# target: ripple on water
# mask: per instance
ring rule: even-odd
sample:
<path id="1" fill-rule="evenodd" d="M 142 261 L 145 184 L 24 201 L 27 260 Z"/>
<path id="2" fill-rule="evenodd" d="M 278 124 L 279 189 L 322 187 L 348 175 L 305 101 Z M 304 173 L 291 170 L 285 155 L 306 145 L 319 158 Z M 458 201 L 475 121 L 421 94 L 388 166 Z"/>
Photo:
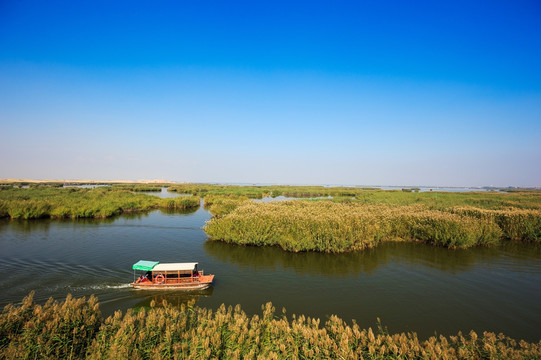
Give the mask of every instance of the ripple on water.
<path id="1" fill-rule="evenodd" d="M 347 320 L 356 319 L 361 326 L 374 326 L 378 316 L 391 331 L 416 331 L 423 337 L 438 333 L 454 333 L 471 329 L 501 331 L 513 337 L 536 341 L 541 335 L 541 246 L 510 243 L 497 247 L 455 251 L 421 244 L 389 243 L 368 251 L 344 254 L 288 253 L 276 248 L 247 247 L 209 241 L 201 228 L 211 216 L 203 208 L 188 214 L 165 214 L 158 211 L 139 216 L 129 216 L 101 221 L 72 221 L 0 222 L 0 272 L 4 275 L 0 295 L 0 306 L 13 302 L 18 302 L 32 290 L 36 291 L 36 301 L 46 301 L 50 296 L 61 300 L 69 293 L 78 296 L 98 295 L 105 316 L 115 311 L 148 306 L 152 300 L 159 304 L 165 301 L 178 305 L 191 299 L 206 307 L 216 308 L 223 303 L 230 305 L 240 304 L 248 314 L 260 312 L 261 303 L 272 301 L 279 310 L 283 305 L 288 312 L 326 319 L 328 315 L 335 314 Z M 215 286 L 204 293 L 155 293 L 130 289 L 129 283 L 133 280 L 132 264 L 142 259 L 166 262 L 199 262 L 204 271 L 216 274 Z"/>

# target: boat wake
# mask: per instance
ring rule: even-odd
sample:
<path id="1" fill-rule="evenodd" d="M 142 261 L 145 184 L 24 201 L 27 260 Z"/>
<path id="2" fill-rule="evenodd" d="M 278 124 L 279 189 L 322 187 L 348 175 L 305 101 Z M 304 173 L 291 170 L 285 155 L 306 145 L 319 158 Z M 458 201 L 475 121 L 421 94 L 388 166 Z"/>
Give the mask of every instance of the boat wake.
<path id="1" fill-rule="evenodd" d="M 120 289 L 131 288 L 130 283 L 127 283 L 123 284 L 117 284 L 113 285 L 109 284 L 99 284 L 82 286 L 68 287 L 74 290 L 99 290 L 116 289 Z"/>

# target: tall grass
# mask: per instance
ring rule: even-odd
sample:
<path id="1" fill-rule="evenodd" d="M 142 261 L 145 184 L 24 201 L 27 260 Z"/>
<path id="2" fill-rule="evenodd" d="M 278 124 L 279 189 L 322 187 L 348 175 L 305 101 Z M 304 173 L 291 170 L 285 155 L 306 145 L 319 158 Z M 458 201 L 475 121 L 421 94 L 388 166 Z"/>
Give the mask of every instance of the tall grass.
<path id="1" fill-rule="evenodd" d="M 19 306 L 7 305 L 0 316 L 0 355 L 6 359 L 189 359 L 444 359 L 537 359 L 541 357 L 541 342 L 533 343 L 515 340 L 504 335 L 485 332 L 480 336 L 472 330 L 467 334 L 458 333 L 454 336 L 433 336 L 426 340 L 420 339 L 414 332 L 391 334 L 380 324 L 377 329 L 363 329 L 356 323 L 349 324 L 336 316 L 332 316 L 323 324 L 321 320 L 301 315 L 287 318 L 285 308 L 279 316 L 270 302 L 263 305 L 261 314 L 248 316 L 238 304 L 235 308 L 222 306 L 216 311 L 195 307 L 190 303 L 178 309 L 166 304 L 159 308 L 155 307 L 137 312 L 129 310 L 124 314 L 119 311 L 105 319 L 101 318 L 98 304 L 95 297 L 76 299 L 68 296 L 64 302 L 49 300 L 44 306 L 36 305 L 30 294 Z"/>
<path id="2" fill-rule="evenodd" d="M 437 192 L 437 199 L 434 192 L 421 192 L 417 193 L 413 192 L 391 191 L 364 191 L 358 193 L 355 197 L 356 202 L 364 204 L 384 204 L 393 206 L 417 204 L 422 204 L 434 209 L 446 209 L 457 206 L 469 206 L 484 209 L 492 209 L 490 210 L 515 208 L 520 209 L 534 209 L 541 210 L 541 191 L 535 192 L 500 193 L 492 192 Z"/>
<path id="3" fill-rule="evenodd" d="M 510 193 L 490 192 L 437 192 L 437 200 L 434 192 L 418 192 L 418 188 L 406 189 L 411 191 L 389 190 L 382 190 L 371 188 L 347 187 L 301 186 L 285 186 L 281 185 L 261 186 L 244 186 L 201 184 L 177 184 L 169 187 L 167 191 L 197 195 L 205 197 L 209 195 L 232 196 L 244 196 L 250 198 L 260 198 L 268 196 L 279 196 L 309 198 L 324 197 L 354 198 L 358 202 L 370 204 L 406 205 L 420 203 L 440 208 L 454 206 L 472 206 L 489 209 L 500 209 L 511 207 L 530 209 L 541 209 L 541 191 L 529 190 L 518 190 Z"/>
<path id="4" fill-rule="evenodd" d="M 161 199 L 160 203 L 160 207 L 163 207 L 169 209 L 184 210 L 198 207 L 200 204 L 200 198 L 196 196 L 181 196 L 181 197 Z"/>
<path id="5" fill-rule="evenodd" d="M 137 184 L 112 184 L 112 187 L 116 189 L 120 189 L 133 191 L 138 192 L 161 192 L 162 186 L 162 185 Z"/>
<path id="6" fill-rule="evenodd" d="M 419 241 L 451 248 L 465 248 L 478 245 L 489 245 L 506 238 L 516 240 L 541 241 L 541 210 L 487 210 L 455 207 L 444 210 L 431 208 L 422 204 L 395 206 L 382 204 L 376 205 L 346 202 L 296 200 L 270 203 L 243 203 L 227 215 L 210 219 L 204 227 L 205 232 L 213 239 L 237 244 L 278 246 L 287 251 L 315 251 L 335 253 L 370 248 L 376 246 L 383 241 Z"/>
<path id="7" fill-rule="evenodd" d="M 204 204 L 206 208 L 210 211 L 212 215 L 218 217 L 223 216 L 228 214 L 234 210 L 240 205 L 245 202 L 251 200 L 245 196 L 227 195 L 229 196 L 215 195 L 207 195 L 204 199 Z"/>
<path id="8" fill-rule="evenodd" d="M 454 207 L 449 209 L 450 212 L 471 217 L 478 219 L 484 219 L 496 223 L 502 231 L 505 238 L 512 240 L 518 240 L 534 242 L 541 242 L 541 211 L 529 209 L 512 209 L 492 210 L 480 209 L 472 207 Z"/>
<path id="9" fill-rule="evenodd" d="M 306 186 L 288 186 L 282 185 L 260 186 L 215 185 L 211 184 L 179 184 L 169 187 L 168 191 L 204 196 L 211 195 L 232 196 L 243 196 L 256 199 L 268 196 L 277 197 L 277 196 L 296 197 L 311 197 L 344 196 L 353 197 L 362 192 L 368 190 L 375 190 L 371 188 L 342 187 Z"/>
<path id="10" fill-rule="evenodd" d="M 0 190 L 0 217 L 8 217 L 14 219 L 59 218 L 106 218 L 126 212 L 135 212 L 146 211 L 159 208 L 178 209 L 186 209 L 199 206 L 199 197 L 182 197 L 171 199 L 165 199 L 143 194 L 135 194 L 128 190 L 123 190 L 112 188 L 83 189 L 79 188 L 55 188 L 41 187 L 39 188 Z"/>
<path id="11" fill-rule="evenodd" d="M 98 332 L 102 321 L 96 297 L 91 296 L 87 301 L 85 298 L 75 299 L 69 295 L 63 303 L 49 299 L 45 305 L 36 305 L 33 301 L 33 292 L 27 297 L 23 300 L 21 306 L 7 305 L 0 316 L 0 354 L 2 358 L 11 359 L 55 359 L 82 358 L 91 344 Z"/>
<path id="12" fill-rule="evenodd" d="M 243 186 L 223 185 L 201 184 L 180 184 L 176 185 L 173 185 L 168 188 L 168 191 L 201 196 L 205 197 L 209 195 L 241 196 L 256 199 L 269 195 L 269 192 L 267 188 L 262 186 Z"/>

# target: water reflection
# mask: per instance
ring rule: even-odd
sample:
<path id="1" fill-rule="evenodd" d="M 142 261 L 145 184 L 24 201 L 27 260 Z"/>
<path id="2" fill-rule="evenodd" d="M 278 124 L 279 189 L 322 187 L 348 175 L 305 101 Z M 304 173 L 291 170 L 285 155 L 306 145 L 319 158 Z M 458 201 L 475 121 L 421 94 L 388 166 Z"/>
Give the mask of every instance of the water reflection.
<path id="1" fill-rule="evenodd" d="M 197 303 L 202 297 L 211 297 L 214 290 L 213 286 L 203 290 L 167 292 L 162 291 L 136 290 L 132 290 L 132 295 L 141 299 L 133 307 L 136 312 L 142 308 L 150 309 L 152 300 L 157 307 L 164 306 L 166 303 L 175 307 L 182 307 L 180 306 L 189 302 L 193 302 Z"/>
<path id="2" fill-rule="evenodd" d="M 10 302 L 18 302 L 32 290 L 36 291 L 36 301 L 45 302 L 47 298 L 64 299 L 68 293 L 78 296 L 98 295 L 103 315 L 108 316 L 119 310 L 148 307 L 153 299 L 158 305 L 166 301 L 176 306 L 195 299 L 199 306 L 216 309 L 223 303 L 231 305 L 241 304 L 244 311 L 250 314 L 260 313 L 260 305 L 271 300 L 279 310 L 283 305 L 288 312 L 326 319 L 332 313 L 349 321 L 353 319 L 364 326 L 373 326 L 376 318 L 380 316 L 390 331 L 417 331 L 423 338 L 436 332 L 448 334 L 470 330 L 503 332 L 514 337 L 537 341 L 541 336 L 541 245 L 507 242 L 500 246 L 457 251 L 416 243 L 387 243 L 368 251 L 343 254 L 291 253 L 270 247 L 249 247 L 209 241 L 201 228 L 211 216 L 203 207 L 187 211 L 157 211 L 146 213 L 129 213 L 110 219 L 46 220 L 18 221 L 0 220 L 0 273 L 5 274 L 0 293 L 0 307 Z M 158 292 L 134 291 L 129 285 L 133 278 L 132 264 L 141 259 L 175 262 L 198 261 L 204 270 L 216 275 L 215 287 L 199 292 Z"/>
<path id="3" fill-rule="evenodd" d="M 20 233 L 25 233 L 29 234 L 33 232 L 48 232 L 51 226 L 55 226 L 59 225 L 63 226 L 70 225 L 74 228 L 86 228 L 90 226 L 96 226 L 112 224 L 119 221 L 119 219 L 127 221 L 132 220 L 142 220 L 149 217 L 154 210 L 143 212 L 126 212 L 119 215 L 106 218 L 88 218 L 66 219 L 34 219 L 30 220 L 14 219 L 0 219 L 0 234 L 4 231 L 12 231 Z M 166 215 L 188 215 L 196 213 L 200 207 L 187 209 L 175 209 L 162 208 L 157 211 Z"/>
<path id="4" fill-rule="evenodd" d="M 170 214 L 183 215 L 192 214 L 198 211 L 199 209 L 199 207 L 194 207 L 196 208 L 180 209 L 173 209 L 163 208 L 159 209 L 160 212 L 164 214 L 167 214 L 172 215 Z"/>
<path id="5" fill-rule="evenodd" d="M 424 244 L 410 243 L 384 243 L 376 248 L 363 251 L 340 254 L 326 254 L 313 252 L 295 253 L 286 252 L 277 247 L 261 247 L 237 245 L 208 240 L 203 246 L 205 252 L 223 262 L 229 263 L 241 268 L 247 267 L 254 270 L 279 267 L 293 270 L 299 274 L 317 274 L 332 278 L 342 278 L 355 277 L 362 273 L 371 274 L 380 267 L 387 266 L 390 262 L 416 266 L 420 265 L 430 268 L 450 273 L 455 273 L 467 271 L 481 263 L 502 262 L 502 257 L 507 257 L 508 270 L 520 271 L 524 270 L 524 260 L 537 261 L 541 259 L 541 245 L 507 242 L 497 246 L 488 248 L 482 247 L 466 250 L 451 250 Z"/>
<path id="6" fill-rule="evenodd" d="M 32 221 L 24 220 L 20 220 L 0 219 L 0 233 L 8 231 L 15 231 L 21 233 L 30 233 L 34 231 L 48 232 L 50 227 L 51 221 L 49 220 L 30 220 Z"/>
<path id="7" fill-rule="evenodd" d="M 160 191 L 161 192 L 134 192 L 137 194 L 141 194 L 157 196 L 163 198 L 170 198 L 186 196 L 191 196 L 191 194 L 182 194 L 175 192 L 170 192 L 168 191 L 168 187 L 162 187 Z"/>
<path id="8" fill-rule="evenodd" d="M 203 246 L 205 252 L 223 262 L 227 262 L 242 268 L 248 267 L 254 270 L 279 267 L 294 270 L 298 273 L 305 274 L 316 274 L 339 278 L 349 277 L 363 272 L 368 274 L 389 261 L 389 252 L 369 250 L 362 252 L 341 254 L 340 256 L 313 252 L 299 253 L 286 252 L 277 247 L 261 247 L 237 245 L 208 240 Z"/>

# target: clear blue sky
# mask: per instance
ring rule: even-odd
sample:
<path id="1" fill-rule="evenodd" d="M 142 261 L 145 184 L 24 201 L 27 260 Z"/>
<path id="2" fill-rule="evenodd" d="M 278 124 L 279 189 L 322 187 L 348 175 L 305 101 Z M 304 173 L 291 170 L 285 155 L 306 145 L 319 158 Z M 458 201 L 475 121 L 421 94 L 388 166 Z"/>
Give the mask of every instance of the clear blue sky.
<path id="1" fill-rule="evenodd" d="M 71 179 L 163 179 L 182 181 L 257 183 L 476 186 L 541 186 L 541 1 L 474 2 L 470 1 L 330 1 L 326 2 L 256 1 L 4 1 L 0 1 L 0 178 Z"/>

